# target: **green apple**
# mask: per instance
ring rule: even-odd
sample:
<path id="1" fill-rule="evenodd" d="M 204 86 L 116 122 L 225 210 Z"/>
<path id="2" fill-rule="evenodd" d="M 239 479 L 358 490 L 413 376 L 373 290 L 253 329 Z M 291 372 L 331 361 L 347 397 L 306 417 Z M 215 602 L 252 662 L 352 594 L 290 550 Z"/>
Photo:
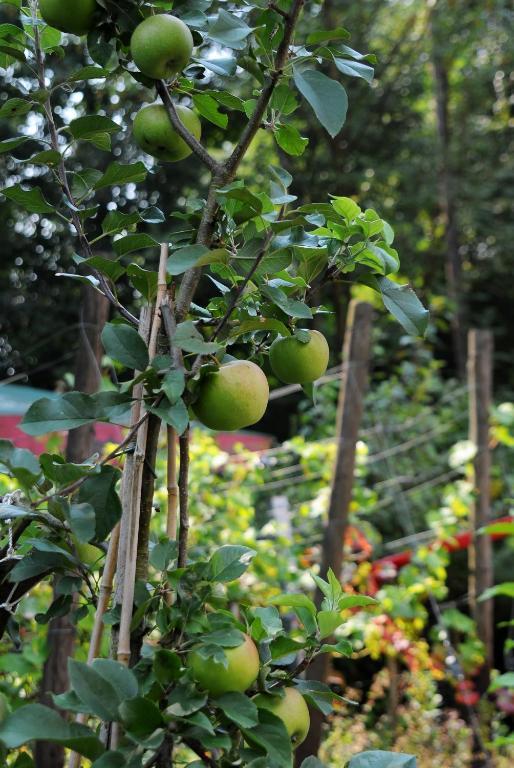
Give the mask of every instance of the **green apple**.
<path id="1" fill-rule="evenodd" d="M 192 151 L 171 125 L 168 115 L 164 106 L 159 104 L 155 104 L 142 108 L 136 115 L 133 125 L 133 134 L 138 145 L 146 152 L 162 161 L 173 162 L 179 161 L 189 156 Z M 201 136 L 201 124 L 197 115 L 189 109 L 180 105 L 176 105 L 176 110 L 181 121 L 188 130 L 199 140 Z"/>
<path id="2" fill-rule="evenodd" d="M 298 747 L 306 738 L 310 727 L 310 717 L 308 708 L 304 698 L 296 688 L 287 687 L 283 698 L 274 695 L 266 694 L 258 694 L 252 699 L 258 707 L 266 709 L 282 720 L 291 739 L 294 748 Z"/>
<path id="3" fill-rule="evenodd" d="M 223 649 L 229 666 L 226 667 L 210 658 L 206 659 L 193 650 L 188 657 L 188 664 L 192 671 L 194 678 L 202 688 L 209 692 L 214 697 L 218 697 L 228 692 L 245 692 L 255 681 L 259 673 L 260 662 L 257 647 L 249 636 L 245 634 L 243 643 L 236 647 Z"/>
<path id="4" fill-rule="evenodd" d="M 193 37 L 188 27 L 180 19 L 168 14 L 158 14 L 147 18 L 137 26 L 132 35 L 130 44 L 132 57 L 135 63 L 142 73 L 151 78 L 158 79 L 169 79 L 183 70 L 190 60 L 193 48 Z"/>
<path id="5" fill-rule="evenodd" d="M 217 371 L 209 372 L 200 383 L 198 398 L 193 405 L 194 413 L 203 424 L 214 430 L 232 431 L 244 428 L 258 422 L 265 413 L 269 397 L 269 386 L 264 372 L 252 361 L 237 360 L 221 365 Z"/>
<path id="6" fill-rule="evenodd" d="M 63 32 L 72 33 L 79 36 L 86 34 L 93 29 L 95 24 L 94 17 L 99 8 L 95 0 L 40 0 L 39 7 L 41 15 L 45 22 L 51 26 Z"/>
<path id="7" fill-rule="evenodd" d="M 329 348 L 325 337 L 319 332 L 315 330 L 308 331 L 310 338 L 307 343 L 302 343 L 296 336 L 280 337 L 271 345 L 269 353 L 271 368 L 277 377 L 285 383 L 293 383 L 306 384 L 316 380 L 325 373 L 329 358 Z"/>

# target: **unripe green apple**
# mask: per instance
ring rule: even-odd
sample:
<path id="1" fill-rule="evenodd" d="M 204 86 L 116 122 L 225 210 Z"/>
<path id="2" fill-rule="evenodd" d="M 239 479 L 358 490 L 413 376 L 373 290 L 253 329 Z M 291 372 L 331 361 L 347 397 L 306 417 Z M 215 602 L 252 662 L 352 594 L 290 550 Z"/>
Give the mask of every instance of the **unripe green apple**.
<path id="1" fill-rule="evenodd" d="M 266 709 L 282 720 L 291 739 L 292 744 L 294 748 L 298 747 L 306 738 L 310 727 L 310 717 L 308 708 L 304 698 L 296 688 L 288 687 L 285 690 L 285 696 L 282 698 L 268 694 L 259 694 L 252 699 L 258 707 Z"/>
<path id="2" fill-rule="evenodd" d="M 131 53 L 135 63 L 142 73 L 151 78 L 158 79 L 168 79 L 182 71 L 188 65 L 193 49 L 193 37 L 188 27 L 177 17 L 167 14 L 158 14 L 147 18 L 137 26 L 132 35 L 131 42 Z"/>
<path id="3" fill-rule="evenodd" d="M 260 662 L 257 647 L 249 636 L 245 634 L 243 643 L 236 647 L 224 649 L 228 664 L 227 668 L 210 658 L 206 659 L 193 650 L 188 657 L 188 664 L 192 671 L 194 677 L 201 687 L 207 691 L 214 697 L 218 697 L 228 692 L 245 692 L 255 681 L 259 673 Z"/>
<path id="4" fill-rule="evenodd" d="M 241 429 L 258 422 L 265 413 L 269 396 L 269 388 L 265 373 L 252 361 L 236 360 L 220 366 L 218 370 L 208 373 L 200 384 L 198 398 L 193 405 L 194 413 L 201 422 L 211 429 L 229 431 Z"/>
<path id="5" fill-rule="evenodd" d="M 142 108 L 136 115 L 133 125 L 133 134 L 138 145 L 146 152 L 162 161 L 173 162 L 179 161 L 189 156 L 192 151 L 171 125 L 167 112 L 163 105 L 155 104 Z M 199 140 L 201 136 L 201 124 L 199 119 L 193 111 L 181 105 L 175 105 L 180 120 L 187 129 Z"/>
<path id="6" fill-rule="evenodd" d="M 310 338 L 307 343 L 303 343 L 294 336 L 279 338 L 271 345 L 269 354 L 271 367 L 276 376 L 285 383 L 293 383 L 306 384 L 316 380 L 325 373 L 329 358 L 329 348 L 325 337 L 319 332 L 315 330 L 308 331 Z"/>
<path id="7" fill-rule="evenodd" d="M 94 17 L 99 8 L 95 0 L 40 0 L 39 7 L 41 15 L 45 22 L 51 26 L 63 32 L 72 33 L 79 36 L 86 34 L 94 28 Z"/>

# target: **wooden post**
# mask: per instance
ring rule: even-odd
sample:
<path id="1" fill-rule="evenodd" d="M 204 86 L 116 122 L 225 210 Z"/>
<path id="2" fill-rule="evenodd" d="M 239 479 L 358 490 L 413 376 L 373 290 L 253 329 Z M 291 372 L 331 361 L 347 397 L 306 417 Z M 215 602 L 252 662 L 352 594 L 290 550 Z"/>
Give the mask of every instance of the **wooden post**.
<path id="1" fill-rule="evenodd" d="M 492 600 L 477 603 L 477 599 L 483 592 L 494 584 L 492 549 L 491 537 L 483 535 L 477 535 L 477 531 L 491 521 L 490 494 L 490 480 L 491 458 L 489 444 L 489 414 L 492 400 L 493 360 L 493 337 L 491 331 L 479 330 L 470 330 L 468 336 L 469 433 L 469 439 L 474 443 L 476 450 L 473 466 L 474 500 L 471 515 L 472 542 L 469 551 L 469 596 L 470 604 L 477 626 L 478 635 L 484 644 L 486 652 L 486 660 L 480 682 L 481 693 L 487 689 L 489 674 L 494 662 L 494 620 Z"/>
<path id="2" fill-rule="evenodd" d="M 330 499 L 327 524 L 324 533 L 320 576 L 325 579 L 330 567 L 339 579 L 343 562 L 343 547 L 344 535 L 348 522 L 354 475 L 356 447 L 363 409 L 365 393 L 368 385 L 373 309 L 369 303 L 352 300 L 349 307 L 343 349 L 343 365 L 338 405 L 336 430 L 337 442 L 337 452 Z M 298 766 L 308 756 L 317 754 L 320 744 L 323 718 L 319 711 L 312 709 L 311 714 L 311 728 L 307 738 L 297 751 L 297 762 Z M 329 655 L 321 654 L 309 667 L 306 674 L 308 679 L 323 681 L 327 678 Z M 323 600 L 319 589 L 315 595 L 318 608 Z"/>

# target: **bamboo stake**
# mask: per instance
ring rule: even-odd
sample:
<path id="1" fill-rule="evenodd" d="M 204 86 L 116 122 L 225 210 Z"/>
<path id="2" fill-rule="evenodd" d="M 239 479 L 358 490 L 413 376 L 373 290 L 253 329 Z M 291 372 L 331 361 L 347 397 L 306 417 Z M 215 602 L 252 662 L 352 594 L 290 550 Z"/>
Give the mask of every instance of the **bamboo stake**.
<path id="1" fill-rule="evenodd" d="M 124 566 L 120 622 L 118 639 L 117 660 L 128 667 L 130 659 L 130 642 L 137 557 L 138 529 L 139 523 L 142 477 L 145 455 L 148 426 L 146 421 L 137 434 L 134 456 L 134 464 L 131 483 L 127 493 L 127 512 L 125 526 L 127 537 L 123 552 L 120 548 L 120 554 L 124 555 Z M 160 257 L 158 279 L 158 288 L 148 348 L 150 360 L 156 355 L 158 335 L 161 323 L 160 306 L 166 292 L 168 247 L 167 243 L 162 243 Z"/>
<path id="2" fill-rule="evenodd" d="M 96 609 L 87 662 L 91 664 L 100 652 L 104 626 L 103 618 L 109 604 L 113 589 L 114 576 L 117 568 L 122 526 L 120 522 L 112 531 L 102 577 L 99 598 Z M 132 429 L 137 423 L 141 415 L 141 404 L 143 392 L 142 384 L 134 386 L 130 424 Z M 151 314 L 145 306 L 141 311 L 138 332 L 147 343 L 150 335 L 150 324 Z M 133 456 L 131 452 L 127 454 L 122 476 L 121 487 L 121 495 L 124 499 L 128 478 L 132 478 L 132 460 Z M 80 768 L 82 758 L 77 752 L 71 752 L 69 762 L 69 768 Z M 79 714 L 76 719 L 76 723 L 86 723 L 87 715 Z M 123 502 L 122 509 L 126 509 Z"/>

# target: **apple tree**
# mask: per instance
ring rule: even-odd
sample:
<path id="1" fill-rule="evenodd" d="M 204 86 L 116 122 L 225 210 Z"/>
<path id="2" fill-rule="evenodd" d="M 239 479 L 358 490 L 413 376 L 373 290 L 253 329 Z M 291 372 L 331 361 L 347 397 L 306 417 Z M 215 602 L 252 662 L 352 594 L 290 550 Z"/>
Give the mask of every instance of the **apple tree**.
<path id="1" fill-rule="evenodd" d="M 90 396 L 77 391 L 35 402 L 24 417 L 23 430 L 36 436 L 104 421 L 128 426 L 124 440 L 109 454 L 72 464 L 55 452 L 37 457 L 2 440 L 0 462 L 12 478 L 13 490 L 2 498 L 0 513 L 8 531 L 0 555 L 0 631 L 16 636 L 16 605 L 41 580 L 53 578 L 57 588 L 44 620 L 71 612 L 76 623 L 95 613 L 87 661 L 69 660 L 70 690 L 54 699 L 67 718 L 40 704 L 22 704 L 0 724 L 0 750 L 10 765 L 32 766 L 23 745 L 44 739 L 71 749 L 70 767 L 88 761 L 94 768 L 245 765 L 255 768 L 291 766 L 294 748 L 304 739 L 310 722 L 307 704 L 329 714 L 338 698 L 326 684 L 302 680 L 302 672 L 319 653 L 351 653 L 347 644 L 330 641 L 345 609 L 370 599 L 346 596 L 336 576 L 314 577 L 325 598 L 319 611 L 306 594 L 282 594 L 267 605 L 227 605 L 223 586 L 243 576 L 255 552 L 241 545 L 213 546 L 209 558 L 200 561 L 188 556 L 188 487 L 190 420 L 194 417 L 212 429 L 240 429 L 258 422 L 267 407 L 269 366 L 281 380 L 300 383 L 310 392 L 327 367 L 329 350 L 323 335 L 305 327 L 324 307 L 313 305 L 314 291 L 329 281 L 352 280 L 372 287 L 409 333 L 423 334 L 428 315 L 413 292 L 394 277 L 400 268 L 392 228 L 374 209 L 362 210 L 353 199 L 330 195 L 318 202 L 297 200 L 292 173 L 274 163 L 263 187 L 252 182 L 250 157 L 264 131 L 292 164 L 308 147 L 294 120 L 297 109 L 310 109 L 331 137 L 342 129 L 349 104 L 343 85 L 325 72 L 369 78 L 369 58 L 348 47 L 346 29 L 319 29 L 318 7 L 300 0 L 144 2 L 140 0 L 9 0 L 19 11 L 19 22 L 0 25 L 0 57 L 17 79 L 19 93 L 1 106 L 2 116 L 36 115 L 41 126 L 37 150 L 28 159 L 32 182 L 11 182 L 1 193 L 22 212 L 63 222 L 77 246 L 70 277 L 88 282 L 111 302 L 114 317 L 101 334 L 104 349 L 122 374 L 117 388 Z M 205 196 L 170 210 L 169 203 L 126 213 L 113 200 L 102 217 L 99 198 L 149 178 L 159 163 L 196 162 L 205 169 Z M 53 106 L 56 92 L 101 79 L 138 82 L 147 105 L 123 125 L 107 114 L 85 114 L 70 120 Z M 151 530 L 157 441 L 163 424 L 166 428 L 168 459 L 168 515 L 166 531 Z M 82 36 L 90 63 L 61 82 L 53 78 L 53 62 L 66 56 L 61 33 Z M 206 121 L 224 130 L 235 115 L 243 126 L 238 138 L 208 147 L 201 139 Z M 140 147 L 142 159 L 125 164 L 109 156 L 112 135 L 124 131 L 124 140 Z M 154 223 L 170 233 L 160 242 L 159 269 L 144 268 L 132 255 L 159 244 L 147 230 Z M 390 755 L 376 752 L 354 757 L 352 768 L 389 766 Z M 94 167 L 76 167 L 71 162 L 84 143 L 99 150 Z M 11 152 L 30 140 L 28 131 L 1 142 L 1 152 Z M 119 297 L 124 282 L 138 292 L 137 308 L 125 306 Z M 106 553 L 94 567 L 83 558 L 88 543 Z M 44 197 L 37 180 L 43 175 L 54 180 L 53 198 Z M 296 615 L 293 631 L 284 626 L 283 606 Z M 411 756 L 397 756 L 395 765 L 414 765 Z M 314 756 L 303 763 L 306 768 L 321 766 Z"/>

